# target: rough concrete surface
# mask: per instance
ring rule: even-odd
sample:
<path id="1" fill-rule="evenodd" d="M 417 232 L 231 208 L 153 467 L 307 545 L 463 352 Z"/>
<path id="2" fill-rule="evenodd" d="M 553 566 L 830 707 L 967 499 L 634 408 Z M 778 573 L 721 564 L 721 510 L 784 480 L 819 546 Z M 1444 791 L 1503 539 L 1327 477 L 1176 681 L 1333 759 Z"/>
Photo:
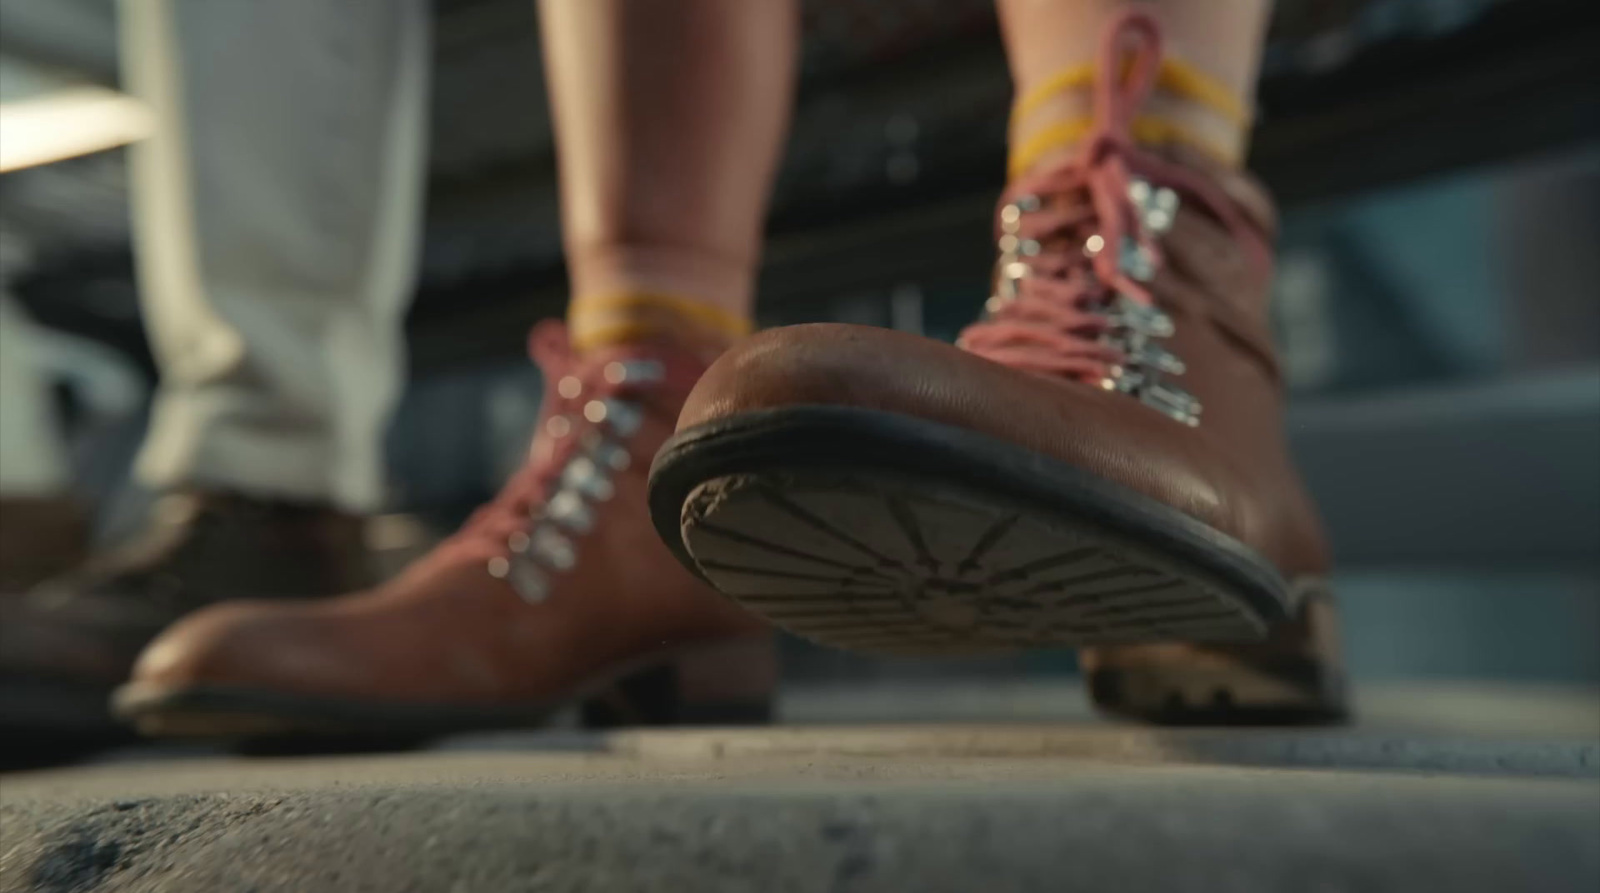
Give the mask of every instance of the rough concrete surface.
<path id="1" fill-rule="evenodd" d="M 1369 728 L 1289 731 L 1154 730 L 1081 722 L 623 732 L 605 737 L 566 732 L 476 737 L 428 753 L 274 759 L 124 757 L 104 764 L 0 776 L 0 891 L 710 891 L 1297 891 L 1585 891 L 1600 889 L 1600 741 L 1578 725 L 1491 735 Z"/>

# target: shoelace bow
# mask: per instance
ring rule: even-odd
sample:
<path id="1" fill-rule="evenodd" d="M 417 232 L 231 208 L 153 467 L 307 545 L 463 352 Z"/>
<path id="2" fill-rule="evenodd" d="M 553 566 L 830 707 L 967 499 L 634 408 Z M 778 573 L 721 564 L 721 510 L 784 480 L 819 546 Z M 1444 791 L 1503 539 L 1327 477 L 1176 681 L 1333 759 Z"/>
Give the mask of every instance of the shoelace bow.
<path id="1" fill-rule="evenodd" d="M 1196 424 L 1200 405 L 1181 390 L 1157 384 L 1160 373 L 1182 374 L 1183 363 L 1151 342 L 1172 335 L 1172 321 L 1157 308 L 1149 284 L 1165 261 L 1157 238 L 1174 223 L 1180 194 L 1212 212 L 1230 229 L 1241 225 L 1226 196 L 1196 172 L 1136 150 L 1130 123 L 1156 84 L 1162 53 L 1159 24 L 1145 12 L 1129 10 L 1107 31 L 1094 88 L 1095 125 L 1074 159 L 1017 180 L 1007 190 L 998 215 L 1000 259 L 996 293 L 986 305 L 986 316 L 963 331 L 957 343 L 968 351 L 1004 364 L 1044 374 L 1073 378 L 1106 389 L 1132 392 L 1185 422 Z M 1135 377 L 1124 378 L 1129 366 L 1139 370 Z"/>

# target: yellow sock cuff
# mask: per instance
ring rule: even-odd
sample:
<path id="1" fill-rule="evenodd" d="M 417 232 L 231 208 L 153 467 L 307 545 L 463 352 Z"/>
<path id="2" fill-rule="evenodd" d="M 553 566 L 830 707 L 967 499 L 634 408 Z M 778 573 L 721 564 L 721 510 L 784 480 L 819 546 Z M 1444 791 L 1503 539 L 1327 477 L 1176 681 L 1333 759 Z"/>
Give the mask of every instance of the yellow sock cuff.
<path id="1" fill-rule="evenodd" d="M 1085 116 L 1055 123 L 1043 129 L 1012 150 L 1008 163 L 1008 175 L 1014 179 L 1027 171 L 1043 156 L 1049 152 L 1074 145 L 1082 141 L 1093 127 L 1093 117 Z M 1142 145 L 1157 146 L 1178 143 L 1194 147 L 1230 166 L 1236 166 L 1240 160 L 1233 150 L 1215 144 L 1178 123 L 1159 116 L 1148 115 L 1136 117 L 1130 125 L 1134 140 Z"/>
<path id="2" fill-rule="evenodd" d="M 676 316 L 729 338 L 738 338 L 749 334 L 753 327 L 751 320 L 698 299 L 664 293 L 622 292 L 608 294 L 575 296 L 569 303 L 567 315 L 573 346 L 580 351 L 615 343 L 659 337 L 673 328 L 662 319 Z"/>
<path id="3" fill-rule="evenodd" d="M 1169 58 L 1162 61 L 1155 86 L 1172 94 L 1198 103 L 1216 112 L 1242 129 L 1250 125 L 1252 116 L 1245 103 L 1220 82 L 1196 68 L 1179 60 Z M 1052 97 L 1068 90 L 1085 88 L 1093 84 L 1097 66 L 1091 62 L 1069 68 L 1052 75 L 1020 97 L 1013 103 L 1012 120 L 1014 124 L 1022 121 Z"/>

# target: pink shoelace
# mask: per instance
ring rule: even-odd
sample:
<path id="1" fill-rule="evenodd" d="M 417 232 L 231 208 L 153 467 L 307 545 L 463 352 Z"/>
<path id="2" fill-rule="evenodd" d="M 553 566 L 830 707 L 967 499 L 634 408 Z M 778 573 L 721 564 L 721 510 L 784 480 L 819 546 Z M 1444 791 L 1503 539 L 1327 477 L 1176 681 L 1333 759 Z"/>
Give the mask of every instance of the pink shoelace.
<path id="1" fill-rule="evenodd" d="M 577 541 L 595 525 L 596 504 L 609 500 L 614 492 L 613 475 L 627 470 L 636 459 L 629 444 L 643 423 L 645 410 L 638 400 L 644 392 L 677 385 L 686 390 L 700 371 L 641 349 L 615 350 L 584 358 L 572 353 L 564 324 L 550 320 L 536 327 L 530 337 L 530 353 L 544 376 L 544 400 L 526 464 L 508 480 L 494 500 L 477 510 L 457 534 L 460 540 L 474 544 L 492 576 L 507 580 L 523 599 L 537 603 L 549 595 L 549 573 L 570 570 L 577 562 Z"/>
<path id="2" fill-rule="evenodd" d="M 1006 189 L 998 216 L 1000 256 L 996 292 L 986 305 L 986 316 L 963 331 L 957 343 L 968 351 L 1005 365 L 1131 394 L 1187 424 L 1197 424 L 1200 407 L 1195 399 L 1162 379 L 1184 372 L 1183 362 L 1154 343 L 1173 334 L 1172 320 L 1156 306 L 1149 285 L 1164 262 L 1158 239 L 1173 224 L 1180 199 L 1195 201 L 1229 225 L 1238 217 L 1221 191 L 1194 172 L 1136 149 L 1131 132 L 1132 119 L 1152 91 L 1162 60 L 1160 25 L 1146 12 L 1136 9 L 1124 12 L 1108 27 L 1100 53 L 1094 96 L 1095 124 L 1073 159 L 1017 180 Z"/>

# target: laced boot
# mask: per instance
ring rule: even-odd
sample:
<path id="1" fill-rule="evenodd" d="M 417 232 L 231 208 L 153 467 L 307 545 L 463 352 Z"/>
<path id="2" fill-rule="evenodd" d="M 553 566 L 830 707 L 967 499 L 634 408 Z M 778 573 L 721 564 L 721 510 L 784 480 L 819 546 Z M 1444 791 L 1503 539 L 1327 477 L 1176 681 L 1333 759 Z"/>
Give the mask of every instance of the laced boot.
<path id="1" fill-rule="evenodd" d="M 1000 259 L 985 316 L 951 345 L 888 330 L 840 325 L 799 326 L 762 332 L 720 358 L 697 385 L 652 471 L 651 506 L 657 529 L 687 568 L 778 624 L 825 644 L 883 653 L 946 653 L 1089 645 L 1084 662 L 1103 708 L 1159 721 L 1325 719 L 1341 714 L 1342 698 L 1326 607 L 1328 555 L 1316 513 L 1288 456 L 1282 426 L 1282 380 L 1266 317 L 1274 219 L 1269 198 L 1248 176 L 1178 153 L 1136 147 L 1129 128 L 1161 65 L 1159 30 L 1148 14 L 1130 11 L 1113 22 L 1099 66 L 1094 128 L 1072 159 L 1011 184 L 997 210 Z"/>
<path id="2" fill-rule="evenodd" d="M 462 730 L 535 724 L 563 705 L 581 701 L 591 722 L 626 724 L 763 719 L 775 673 L 768 627 L 680 568 L 652 533 L 645 510 L 646 464 L 705 364 L 693 354 L 662 343 L 621 346 L 574 355 L 560 323 L 546 323 L 534 332 L 531 349 L 548 382 L 541 417 L 524 467 L 454 535 L 391 581 L 371 590 L 316 604 L 233 603 L 194 615 L 153 642 L 114 701 L 118 713 L 148 734 L 259 738 L 299 736 L 422 737 Z"/>

